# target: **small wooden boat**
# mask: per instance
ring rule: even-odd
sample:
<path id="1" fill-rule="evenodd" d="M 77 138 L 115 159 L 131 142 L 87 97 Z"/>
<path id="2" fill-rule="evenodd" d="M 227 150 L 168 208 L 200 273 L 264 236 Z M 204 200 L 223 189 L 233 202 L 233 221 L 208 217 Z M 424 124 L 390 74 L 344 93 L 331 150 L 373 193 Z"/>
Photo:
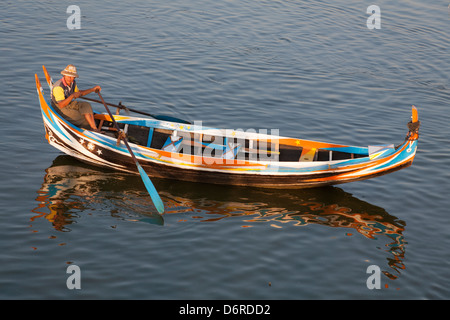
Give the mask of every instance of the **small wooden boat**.
<path id="1" fill-rule="evenodd" d="M 117 170 L 138 173 L 132 153 L 147 174 L 153 177 L 206 183 L 277 188 L 300 188 L 339 184 L 371 178 L 389 173 L 411 165 L 416 154 L 419 128 L 420 123 L 416 107 L 412 106 L 412 118 L 408 125 L 408 130 L 405 140 L 397 146 L 390 144 L 374 146 L 354 146 L 297 139 L 272 134 L 219 129 L 204 127 L 199 123 L 175 122 L 148 117 L 124 115 L 96 112 L 94 116 L 102 132 L 98 133 L 77 127 L 65 120 L 50 104 L 51 96 L 46 100 L 37 74 L 36 83 L 45 130 L 45 135 L 50 145 L 84 162 Z M 118 108 L 124 106 L 107 104 Z M 119 128 L 114 126 L 114 119 Z"/>

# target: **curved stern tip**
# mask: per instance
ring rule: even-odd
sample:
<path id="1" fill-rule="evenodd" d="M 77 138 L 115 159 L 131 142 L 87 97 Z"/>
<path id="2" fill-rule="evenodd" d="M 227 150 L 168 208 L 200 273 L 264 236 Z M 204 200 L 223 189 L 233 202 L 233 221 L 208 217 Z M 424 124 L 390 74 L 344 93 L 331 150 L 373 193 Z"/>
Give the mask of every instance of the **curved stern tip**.
<path id="1" fill-rule="evenodd" d="M 417 108 L 413 105 L 412 106 L 412 121 L 413 123 L 418 121 L 418 112 Z"/>

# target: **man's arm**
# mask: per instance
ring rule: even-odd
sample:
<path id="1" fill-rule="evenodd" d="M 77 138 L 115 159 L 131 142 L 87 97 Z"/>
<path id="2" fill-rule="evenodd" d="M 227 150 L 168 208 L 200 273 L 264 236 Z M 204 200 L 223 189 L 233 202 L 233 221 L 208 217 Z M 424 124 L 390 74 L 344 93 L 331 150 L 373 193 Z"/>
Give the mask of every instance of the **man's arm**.
<path id="1" fill-rule="evenodd" d="M 80 91 L 74 93 L 79 93 L 82 94 L 78 97 L 81 97 L 91 93 L 95 91 L 96 92 L 98 91 L 99 92 L 101 91 L 101 87 L 99 85 L 95 86 L 89 89 L 84 90 L 80 90 Z M 77 96 L 76 98 L 78 98 Z"/>
<path id="2" fill-rule="evenodd" d="M 97 86 L 94 87 L 89 89 L 77 91 L 72 94 L 67 98 L 63 100 L 57 101 L 58 107 L 62 109 L 63 108 L 67 106 L 71 102 L 75 99 L 79 98 L 83 96 L 93 92 L 97 90 L 100 91 L 101 91 L 101 87 L 97 85 Z"/>

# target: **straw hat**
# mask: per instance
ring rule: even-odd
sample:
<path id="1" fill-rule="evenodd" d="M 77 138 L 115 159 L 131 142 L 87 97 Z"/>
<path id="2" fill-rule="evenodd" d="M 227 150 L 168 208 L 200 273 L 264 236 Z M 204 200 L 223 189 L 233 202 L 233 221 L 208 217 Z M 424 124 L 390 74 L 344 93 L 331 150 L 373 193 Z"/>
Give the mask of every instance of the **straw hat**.
<path id="1" fill-rule="evenodd" d="M 76 67 L 74 65 L 70 64 L 62 71 L 61 70 L 61 74 L 67 76 L 78 78 L 79 77 L 77 73 Z"/>

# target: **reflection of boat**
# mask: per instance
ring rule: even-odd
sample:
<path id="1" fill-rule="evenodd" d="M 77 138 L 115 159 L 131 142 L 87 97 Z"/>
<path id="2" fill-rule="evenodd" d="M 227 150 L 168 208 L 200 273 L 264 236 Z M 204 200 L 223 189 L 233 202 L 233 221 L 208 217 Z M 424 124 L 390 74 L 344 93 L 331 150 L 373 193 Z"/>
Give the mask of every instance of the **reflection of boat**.
<path id="1" fill-rule="evenodd" d="M 388 259 L 390 267 L 398 272 L 404 268 L 403 263 L 405 241 L 403 237 L 404 223 L 388 213 L 382 208 L 358 199 L 336 187 L 296 190 L 278 190 L 254 188 L 245 188 L 245 194 L 242 187 L 229 188 L 219 185 L 195 184 L 184 182 L 172 183 L 168 180 L 160 179 L 157 184 L 166 205 L 165 220 L 171 215 L 181 215 L 180 221 L 198 221 L 214 223 L 214 221 L 230 218 L 239 218 L 243 227 L 251 227 L 260 224 L 268 224 L 273 227 L 319 225 L 335 228 L 345 228 L 347 233 L 357 232 L 369 239 L 379 239 L 384 237 L 388 238 L 387 251 L 394 257 Z M 101 206 L 102 210 L 109 210 L 114 217 L 163 225 L 163 217 L 155 212 L 148 212 L 148 199 L 139 179 L 136 175 L 105 170 L 81 163 L 66 155 L 57 157 L 52 165 L 47 169 L 43 184 L 36 199 L 39 204 L 33 211 L 36 215 L 32 220 L 44 217 L 52 223 L 55 229 L 63 231 L 68 230 L 69 225 L 76 220 L 80 213 Z M 392 274 L 386 273 L 390 278 L 396 278 Z"/>
<path id="2" fill-rule="evenodd" d="M 32 212 L 39 214 L 31 219 L 34 220 L 43 216 L 52 223 L 54 228 L 61 231 L 66 230 L 77 216 L 75 212 L 90 210 L 97 205 L 104 207 L 110 205 L 112 215 L 120 216 L 121 213 L 128 215 L 127 220 L 136 218 L 127 214 L 133 211 L 139 220 L 157 224 L 163 224 L 163 217 L 155 212 L 148 212 L 148 198 L 142 196 L 141 185 L 134 175 L 103 170 L 81 163 L 74 158 L 67 156 L 59 156 L 46 171 L 44 181 L 36 199 L 40 204 Z"/>
<path id="3" fill-rule="evenodd" d="M 108 131 L 111 135 L 99 133 L 78 128 L 67 121 L 45 100 L 38 76 L 36 74 L 36 83 L 47 140 L 54 147 L 85 162 L 127 172 L 137 172 L 135 159 L 129 153 L 134 154 L 146 172 L 152 176 L 180 180 L 218 184 L 286 188 L 302 188 L 337 184 L 367 179 L 386 174 L 411 165 L 416 153 L 419 125 L 417 110 L 414 106 L 407 138 L 397 146 L 390 144 L 379 146 L 352 146 L 299 139 L 253 132 L 208 128 L 202 126 L 140 117 L 96 113 L 94 117 L 101 128 Z M 129 144 L 130 150 L 124 147 Z"/>

